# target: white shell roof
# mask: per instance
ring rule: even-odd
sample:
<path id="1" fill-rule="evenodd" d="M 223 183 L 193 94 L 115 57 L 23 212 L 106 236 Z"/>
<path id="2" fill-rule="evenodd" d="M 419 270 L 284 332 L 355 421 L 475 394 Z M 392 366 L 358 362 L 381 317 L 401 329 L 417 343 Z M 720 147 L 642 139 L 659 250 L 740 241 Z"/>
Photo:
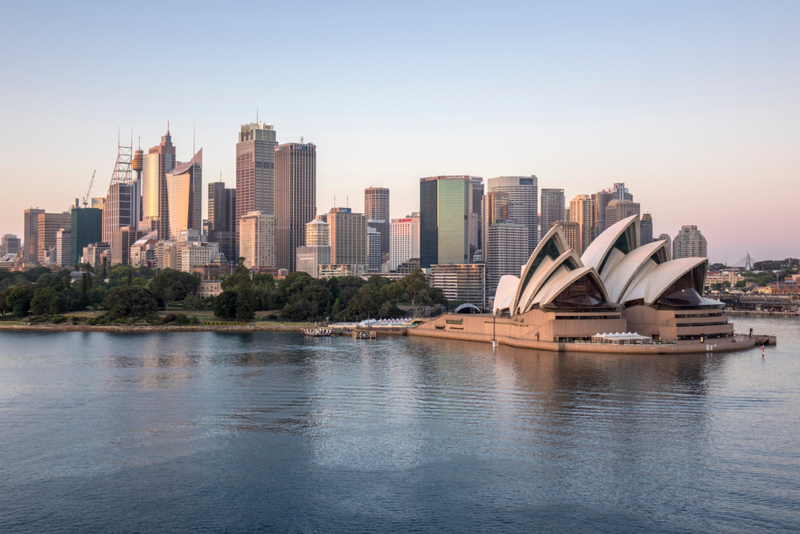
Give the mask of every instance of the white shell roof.
<path id="1" fill-rule="evenodd" d="M 566 262 L 571 259 L 573 264 L 571 269 L 584 267 L 578 255 L 574 250 L 570 249 L 562 254 L 554 260 L 547 258 L 542 262 L 532 278 L 518 303 L 517 309 L 517 313 L 523 313 L 529 310 L 533 306 L 534 298 L 542 286 L 555 271 L 562 267 L 566 271 L 571 270 L 563 267 Z"/>
<path id="2" fill-rule="evenodd" d="M 584 264 L 598 269 L 607 255 L 610 251 L 617 240 L 624 232 L 631 230 L 631 245 L 631 249 L 638 247 L 639 239 L 637 223 L 639 219 L 639 215 L 633 215 L 618 222 L 607 229 L 594 240 L 584 252 L 581 258 Z"/>
<path id="3" fill-rule="evenodd" d="M 652 269 L 648 275 L 640 278 L 636 284 L 629 288 L 620 300 L 621 303 L 642 299 L 646 305 L 653 305 L 671 285 L 685 274 L 690 271 L 701 266 L 707 267 L 708 258 L 693 257 L 674 260 L 663 263 Z M 701 295 L 705 276 L 705 269 L 703 269 L 702 276 L 700 276 L 699 283 L 695 290 Z"/>
<path id="4" fill-rule="evenodd" d="M 639 270 L 643 267 L 645 263 L 656 255 L 660 255 L 659 262 L 653 264 L 666 262 L 666 254 L 661 250 L 666 250 L 666 240 L 661 240 L 640 247 L 626 255 L 609 268 L 607 261 L 604 271 L 601 276 L 612 301 L 618 302 L 625 290 Z"/>
<path id="5" fill-rule="evenodd" d="M 510 308 L 513 315 L 518 306 L 524 288 L 523 285 L 535 261 L 544 251 L 548 243 L 551 239 L 555 245 L 558 252 L 559 256 L 565 252 L 570 248 L 560 226 L 556 225 L 548 231 L 539 243 L 521 272 L 520 279 L 522 281 L 518 287 L 513 300 L 512 300 Z"/>
<path id="6" fill-rule="evenodd" d="M 520 281 L 520 279 L 512 275 L 503 275 L 500 279 L 494 298 L 493 311 L 495 315 L 500 311 L 504 310 L 510 307 L 510 303 L 514 296 Z"/>
<path id="7" fill-rule="evenodd" d="M 583 267 L 572 271 L 563 276 L 557 278 L 554 284 L 547 284 L 549 286 L 546 294 L 543 290 L 543 295 L 539 305 L 546 306 L 552 302 L 559 295 L 573 283 L 586 276 L 592 277 L 595 281 L 603 294 L 604 300 L 609 301 L 607 293 L 601 280 L 594 268 L 590 267 Z"/>

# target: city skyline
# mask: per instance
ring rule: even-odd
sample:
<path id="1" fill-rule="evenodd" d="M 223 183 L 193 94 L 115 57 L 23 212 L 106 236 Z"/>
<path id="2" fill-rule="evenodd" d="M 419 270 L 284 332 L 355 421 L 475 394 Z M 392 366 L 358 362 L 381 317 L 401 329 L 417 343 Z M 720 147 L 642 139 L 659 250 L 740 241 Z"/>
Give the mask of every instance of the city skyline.
<path id="1" fill-rule="evenodd" d="M 270 61 L 258 50 L 233 46 L 242 31 L 257 30 L 266 5 L 244 16 L 224 10 L 192 16 L 202 34 L 214 30 L 216 39 L 198 43 L 173 42 L 168 21 L 187 15 L 188 5 L 162 6 L 164 17 L 154 26 L 146 17 L 149 10 L 96 9 L 94 5 L 52 6 L 40 13 L 23 4 L 7 7 L 8 30 L 1 38 L 10 54 L 1 60 L 8 79 L 3 88 L 1 139 L 9 157 L 0 161 L 5 208 L 0 216 L 0 232 L 23 235 L 20 211 L 34 206 L 58 214 L 84 194 L 93 170 L 98 170 L 91 196 L 105 196 L 117 151 L 117 132 L 146 151 L 170 128 L 180 162 L 190 160 L 192 135 L 204 150 L 205 174 L 235 185 L 235 137 L 242 124 L 258 121 L 274 124 L 280 143 L 297 142 L 302 136 L 319 147 L 317 210 L 349 198 L 349 206 L 360 213 L 364 187 L 383 186 L 392 190 L 392 219 L 420 209 L 416 181 L 426 176 L 459 174 L 484 177 L 537 175 L 540 188 L 564 188 L 567 200 L 623 181 L 636 192 L 636 202 L 654 215 L 654 233 L 675 236 L 683 225 L 698 225 L 708 240 L 711 262 L 751 255 L 758 259 L 798 256 L 800 222 L 786 216 L 797 193 L 800 164 L 794 154 L 798 141 L 798 35 L 792 30 L 800 12 L 797 4 L 775 2 L 766 7 L 708 3 L 677 10 L 670 6 L 611 4 L 572 10 L 565 6 L 430 6 L 420 18 L 420 8 L 313 5 L 301 15 L 288 6 L 273 6 L 268 19 L 283 21 L 271 29 L 276 47 L 293 51 Z M 207 74 L 205 83 L 188 88 L 178 85 L 169 63 L 155 64 L 121 84 L 118 72 L 139 72 L 137 64 L 169 47 L 184 67 Z M 114 18 L 123 15 L 139 28 L 121 48 L 132 51 L 121 65 L 113 46 L 97 47 L 97 41 L 115 35 Z M 56 121 L 66 133 L 48 146 L 48 158 L 38 158 L 40 125 Z M 230 55 L 260 68 L 236 71 Z M 258 94 L 232 89 L 231 78 L 246 87 L 259 87 Z M 467 32 L 473 35 L 468 43 L 457 37 Z"/>

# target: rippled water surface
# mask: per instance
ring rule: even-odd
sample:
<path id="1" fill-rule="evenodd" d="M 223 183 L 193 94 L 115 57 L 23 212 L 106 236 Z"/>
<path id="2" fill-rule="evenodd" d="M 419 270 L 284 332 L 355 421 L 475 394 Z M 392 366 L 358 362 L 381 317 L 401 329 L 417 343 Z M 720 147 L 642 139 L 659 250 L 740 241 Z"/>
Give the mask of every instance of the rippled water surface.
<path id="1" fill-rule="evenodd" d="M 304 339 L 301 335 L 272 333 L 216 334 L 0 333 L 0 532 L 200 532 L 265 531 L 286 532 L 534 532 L 795 532 L 800 530 L 800 321 L 789 319 L 735 319 L 736 327 L 777 334 L 780 345 L 741 353 L 680 356 L 637 356 L 558 354 L 459 342 L 396 338 L 357 341 L 348 338 Z"/>

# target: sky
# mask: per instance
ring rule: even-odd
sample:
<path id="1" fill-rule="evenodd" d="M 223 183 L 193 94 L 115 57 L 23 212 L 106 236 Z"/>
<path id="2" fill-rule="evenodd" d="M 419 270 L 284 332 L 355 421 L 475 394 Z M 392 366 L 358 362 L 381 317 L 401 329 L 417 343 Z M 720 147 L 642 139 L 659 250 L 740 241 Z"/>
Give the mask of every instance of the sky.
<path id="1" fill-rule="evenodd" d="M 203 147 L 203 183 L 220 179 L 235 187 L 235 144 L 240 126 L 258 119 L 275 125 L 279 143 L 304 140 L 317 145 L 317 212 L 327 212 L 335 203 L 362 210 L 364 187 L 390 187 L 392 218 L 419 210 L 419 177 L 458 174 L 477 176 L 537 175 L 540 187 L 563 187 L 567 200 L 623 182 L 654 221 L 654 234 L 676 235 L 682 225 L 696 224 L 708 240 L 710 261 L 738 262 L 748 251 L 755 260 L 800 257 L 800 2 L 314 2 L 261 2 L 209 3 L 5 2 L 0 5 L 0 233 L 22 234 L 23 210 L 31 206 L 61 212 L 86 193 L 93 171 L 98 171 L 90 196 L 104 196 L 115 164 L 118 136 L 146 149 L 157 144 L 169 125 L 179 161 L 190 160 L 194 132 L 196 148 Z"/>

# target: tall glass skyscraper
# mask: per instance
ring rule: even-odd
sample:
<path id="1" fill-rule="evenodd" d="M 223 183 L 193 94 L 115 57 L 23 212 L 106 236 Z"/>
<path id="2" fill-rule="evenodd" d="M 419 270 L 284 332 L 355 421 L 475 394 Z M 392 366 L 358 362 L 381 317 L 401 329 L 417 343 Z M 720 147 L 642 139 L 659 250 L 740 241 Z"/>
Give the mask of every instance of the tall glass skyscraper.
<path id="1" fill-rule="evenodd" d="M 420 178 L 420 262 L 424 269 L 436 264 L 464 264 L 472 262 L 472 255 L 479 241 L 480 197 L 476 201 L 475 196 L 482 193 L 482 178 L 457 175 Z"/>
<path id="2" fill-rule="evenodd" d="M 276 267 L 287 269 L 291 272 L 296 270 L 296 249 L 305 245 L 305 225 L 316 217 L 316 149 L 315 144 L 289 143 L 275 147 L 274 153 L 275 169 L 275 197 L 276 241 Z M 237 189 L 237 202 L 239 193 Z"/>
<path id="3" fill-rule="evenodd" d="M 142 219 L 146 224 L 148 230 L 157 230 L 159 239 L 168 239 L 169 231 L 169 212 L 168 195 L 166 179 L 166 173 L 172 171 L 176 162 L 176 150 L 172 143 L 169 131 L 162 137 L 160 144 L 149 149 L 148 154 L 144 155 L 142 177 Z"/>
<path id="4" fill-rule="evenodd" d="M 277 146 L 276 133 L 272 125 L 259 122 L 242 125 L 239 133 L 236 148 L 236 242 L 238 247 L 240 234 L 238 219 L 253 211 L 261 211 L 275 215 L 275 147 Z"/>
<path id="5" fill-rule="evenodd" d="M 166 174 L 166 178 L 168 194 L 169 228 L 169 239 L 177 240 L 181 231 L 192 229 L 202 233 L 202 150 L 201 148 L 189 162 L 180 165 Z"/>
<path id="6" fill-rule="evenodd" d="M 378 187 L 365 188 L 365 202 L 364 215 L 368 221 L 374 221 L 373 224 L 380 234 L 380 244 L 381 254 L 389 254 L 390 246 L 389 228 L 390 222 L 390 192 L 388 188 Z"/>

